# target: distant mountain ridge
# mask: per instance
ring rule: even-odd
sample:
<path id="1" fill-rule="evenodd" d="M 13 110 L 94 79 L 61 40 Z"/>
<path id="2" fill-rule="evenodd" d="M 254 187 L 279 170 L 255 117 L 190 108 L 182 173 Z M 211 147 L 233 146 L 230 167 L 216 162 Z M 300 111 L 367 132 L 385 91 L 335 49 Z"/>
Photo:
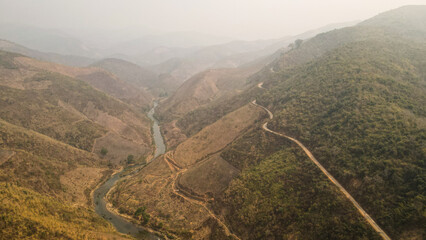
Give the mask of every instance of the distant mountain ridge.
<path id="1" fill-rule="evenodd" d="M 8 40 L 38 51 L 54 53 L 65 55 L 72 55 L 90 58 L 97 57 L 97 53 L 92 49 L 87 46 L 81 41 L 61 31 L 41 28 L 27 25 L 13 24 L 0 24 L 0 39 L 6 39 Z"/>
<path id="2" fill-rule="evenodd" d="M 24 55 L 40 60 L 57 63 L 66 65 L 70 66 L 74 66 L 81 67 L 86 66 L 94 62 L 94 59 L 79 56 L 71 55 L 63 55 L 55 53 L 50 53 L 42 52 L 28 48 L 12 42 L 5 40 L 0 39 L 0 50 L 18 53 Z"/>
<path id="3" fill-rule="evenodd" d="M 108 59 L 103 59 L 92 64 L 89 66 L 98 67 L 104 69 L 114 74 L 123 80 L 136 86 L 143 88 L 143 87 L 148 88 L 153 87 L 156 83 L 158 77 L 156 73 L 148 69 L 142 67 L 138 65 L 124 60 L 113 58 L 106 58 Z"/>
<path id="4" fill-rule="evenodd" d="M 365 26 L 370 26 L 381 27 L 393 31 L 397 31 L 403 35 L 414 36 L 420 38 L 426 38 L 426 15 L 425 17 L 426 5 L 419 5 L 417 6 L 406 6 L 382 13 L 372 18 L 362 22 L 358 25 Z"/>

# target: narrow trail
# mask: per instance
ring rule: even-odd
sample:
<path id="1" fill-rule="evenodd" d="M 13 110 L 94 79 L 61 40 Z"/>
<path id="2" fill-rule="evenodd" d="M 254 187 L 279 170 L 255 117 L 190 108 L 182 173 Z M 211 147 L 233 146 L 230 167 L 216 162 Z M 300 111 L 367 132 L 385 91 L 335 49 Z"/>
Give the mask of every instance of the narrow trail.
<path id="1" fill-rule="evenodd" d="M 98 139 L 104 138 L 105 137 L 109 134 L 111 133 L 109 131 L 107 132 L 100 137 L 99 137 L 95 139 L 94 139 L 91 151 L 91 153 L 94 153 L 96 144 Z"/>
<path id="2" fill-rule="evenodd" d="M 11 151 L 11 153 L 2 157 L 0 154 L 0 166 L 4 163 L 6 162 L 16 154 L 16 153 L 15 151 Z"/>
<path id="3" fill-rule="evenodd" d="M 241 240 L 240 238 L 230 231 L 226 224 L 210 210 L 207 206 L 206 202 L 212 199 L 206 199 L 204 198 L 191 196 L 190 194 L 183 194 L 181 190 L 178 187 L 176 183 L 180 175 L 187 171 L 189 169 L 181 167 L 174 161 L 173 156 L 171 156 L 171 152 L 167 152 L 164 156 L 164 158 L 169 167 L 172 171 L 177 171 L 176 175 L 175 176 L 172 181 L 172 190 L 174 194 L 186 200 L 191 203 L 196 204 L 200 206 L 206 210 L 210 216 L 218 222 L 224 229 L 225 233 L 227 236 L 231 236 L 237 240 Z"/>
<path id="4" fill-rule="evenodd" d="M 263 124 L 262 128 L 266 131 L 271 133 L 288 139 L 292 141 L 298 145 L 306 153 L 309 158 L 326 176 L 345 196 L 355 207 L 360 213 L 364 218 L 381 237 L 386 240 L 391 240 L 391 239 L 370 216 L 360 205 L 349 193 L 322 165 L 318 162 L 314 156 L 301 142 L 296 139 L 291 137 L 274 131 L 267 127 L 268 122 Z M 273 119 L 273 114 L 266 108 L 256 103 L 256 99 L 251 103 L 254 105 L 260 107 L 266 111 L 269 115 L 269 119 Z M 263 82 L 258 84 L 258 87 L 263 89 Z M 274 72 L 272 68 L 270 70 Z"/>

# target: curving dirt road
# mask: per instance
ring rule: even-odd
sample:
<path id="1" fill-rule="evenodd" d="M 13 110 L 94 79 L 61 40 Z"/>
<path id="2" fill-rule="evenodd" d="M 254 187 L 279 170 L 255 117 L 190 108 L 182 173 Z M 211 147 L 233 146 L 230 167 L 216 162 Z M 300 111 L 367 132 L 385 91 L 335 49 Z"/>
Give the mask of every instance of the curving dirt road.
<path id="1" fill-rule="evenodd" d="M 0 150 L 0 165 L 1 165 L 6 162 L 16 154 L 16 152 L 15 151 L 7 150 Z"/>
<path id="2" fill-rule="evenodd" d="M 231 236 L 237 240 L 241 240 L 240 238 L 230 231 L 226 224 L 210 210 L 207 206 L 206 202 L 212 199 L 206 199 L 196 196 L 191 196 L 191 195 L 187 193 L 183 194 L 181 190 L 177 187 L 176 182 L 179 176 L 189 169 L 181 167 L 172 159 L 174 158 L 170 155 L 172 154 L 171 152 L 167 152 L 164 157 L 164 159 L 172 171 L 177 171 L 176 175 L 175 176 L 172 181 L 172 190 L 175 195 L 179 196 L 184 199 L 191 203 L 199 205 L 207 211 L 209 215 L 219 223 L 224 229 L 225 233 L 227 236 Z"/>
<path id="3" fill-rule="evenodd" d="M 386 240 L 390 240 L 390 238 L 380 227 L 370 216 L 359 204 L 339 182 L 319 163 L 313 155 L 301 142 L 296 139 L 286 135 L 276 132 L 272 130 L 267 127 L 268 122 L 263 124 L 262 128 L 266 131 L 279 136 L 284 137 L 292 141 L 298 145 L 306 153 L 309 158 L 326 176 L 346 197 L 351 202 L 364 218 L 382 238 Z M 266 108 L 256 103 L 256 99 L 251 103 L 254 105 L 260 107 L 266 111 L 269 115 L 269 119 L 273 119 L 273 114 Z M 263 82 L 259 83 L 258 87 L 262 89 Z"/>
<path id="4" fill-rule="evenodd" d="M 316 159 L 313 155 L 301 142 L 296 139 L 281 133 L 276 132 L 268 128 L 268 122 L 263 124 L 262 128 L 266 131 L 279 136 L 284 137 L 292 141 L 298 145 L 306 153 L 309 158 L 324 174 L 345 196 L 355 207 L 365 219 L 382 238 L 386 240 L 390 240 L 390 238 L 370 216 L 349 193 Z M 164 158 L 169 167 L 172 171 L 176 171 L 176 174 L 172 182 L 172 189 L 173 193 L 194 204 L 200 205 L 202 207 L 207 211 L 212 218 L 213 218 L 224 228 L 226 235 L 234 237 L 236 239 L 240 240 L 240 238 L 231 232 L 224 222 L 219 218 L 208 208 L 206 202 L 212 199 L 204 199 L 197 196 L 193 196 L 189 193 L 185 193 L 181 190 L 180 190 L 176 184 L 178 177 L 189 169 L 185 168 L 178 165 L 173 159 L 172 153 L 170 152 L 165 154 Z M 273 119 L 273 114 L 270 110 L 263 106 L 257 104 L 255 99 L 250 103 L 265 110 L 268 114 L 269 119 Z M 263 89 L 263 81 L 256 86 L 259 88 Z M 273 70 L 271 67 L 271 71 L 274 72 Z"/>

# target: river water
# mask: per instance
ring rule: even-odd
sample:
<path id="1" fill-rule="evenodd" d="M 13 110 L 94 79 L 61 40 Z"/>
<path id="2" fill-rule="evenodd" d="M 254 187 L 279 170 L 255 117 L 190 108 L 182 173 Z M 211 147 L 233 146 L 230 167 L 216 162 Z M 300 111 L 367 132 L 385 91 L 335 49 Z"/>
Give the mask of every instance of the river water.
<path id="1" fill-rule="evenodd" d="M 106 204 L 105 197 L 109 190 L 114 186 L 117 181 L 121 179 L 121 172 L 115 174 L 103 184 L 98 188 L 94 192 L 95 212 L 110 222 L 119 232 L 131 235 L 136 238 L 139 239 L 155 240 L 160 239 L 155 235 L 147 231 L 142 227 L 127 220 L 122 217 L 111 212 L 107 209 Z M 165 151 L 165 146 L 163 138 L 161 134 L 158 122 L 154 117 L 155 108 L 158 104 L 154 102 L 154 107 L 148 112 L 148 116 L 153 122 L 153 136 L 156 149 L 154 156 L 154 158 L 164 153 Z"/>
<path id="2" fill-rule="evenodd" d="M 163 138 L 161 134 L 160 129 L 158 122 L 153 115 L 154 115 L 155 111 L 155 109 L 157 106 L 157 101 L 156 103 L 155 101 L 154 106 L 148 113 L 148 117 L 154 122 L 153 125 L 153 135 L 156 148 L 155 155 L 154 153 L 154 158 L 155 158 L 160 155 L 165 153 L 166 148 L 164 142 Z"/>

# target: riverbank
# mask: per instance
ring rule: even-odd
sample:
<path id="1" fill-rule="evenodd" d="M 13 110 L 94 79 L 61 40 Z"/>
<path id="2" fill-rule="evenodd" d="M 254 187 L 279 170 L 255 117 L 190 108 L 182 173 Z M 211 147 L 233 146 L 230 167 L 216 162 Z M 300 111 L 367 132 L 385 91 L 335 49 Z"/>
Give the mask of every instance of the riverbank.
<path id="1" fill-rule="evenodd" d="M 133 219 L 129 216 L 119 213 L 118 210 L 113 208 L 112 204 L 107 201 L 109 195 L 115 187 L 117 182 L 131 176 L 145 166 L 138 165 L 130 167 L 133 168 L 141 167 L 128 174 L 123 176 L 121 175 L 130 168 L 121 169 L 114 171 L 110 178 L 101 184 L 93 192 L 93 199 L 96 213 L 108 221 L 121 233 L 128 234 L 138 239 L 156 240 L 160 239 L 158 235 L 163 236 L 160 232 L 147 228 L 141 226 Z M 152 159 L 154 159 L 165 152 L 165 148 L 164 141 L 161 134 L 158 121 L 153 117 L 157 103 L 154 103 L 154 107 L 149 111 L 147 115 L 153 122 L 153 137 L 156 149 Z"/>

